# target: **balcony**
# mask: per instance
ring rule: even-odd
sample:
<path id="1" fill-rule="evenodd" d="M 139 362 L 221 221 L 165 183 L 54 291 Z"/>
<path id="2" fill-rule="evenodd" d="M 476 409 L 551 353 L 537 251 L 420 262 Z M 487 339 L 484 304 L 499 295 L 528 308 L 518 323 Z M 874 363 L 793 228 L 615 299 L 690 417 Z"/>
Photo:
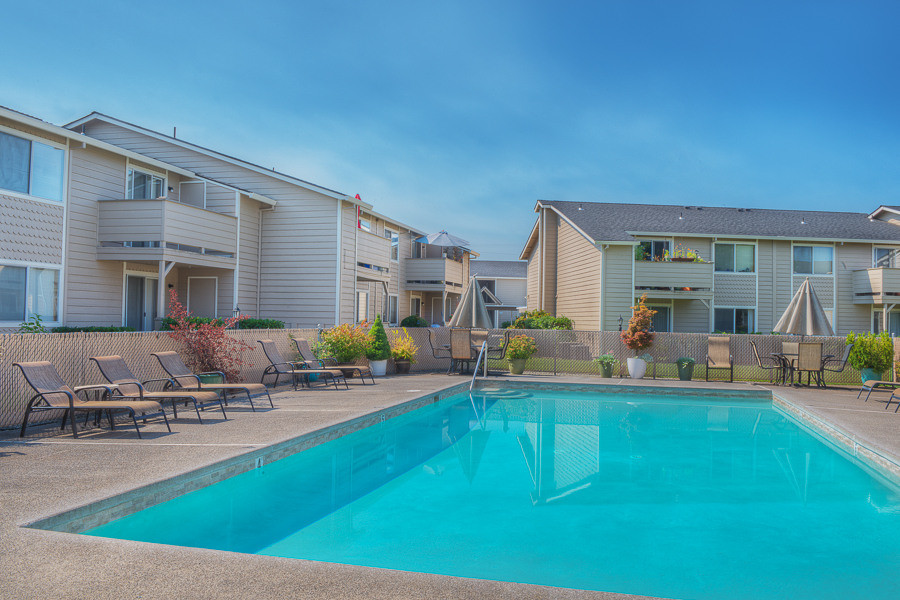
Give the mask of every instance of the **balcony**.
<path id="1" fill-rule="evenodd" d="M 445 258 L 406 258 L 405 263 L 405 271 L 406 289 L 416 291 L 432 291 L 454 293 L 461 293 L 465 284 L 465 275 L 463 271 L 463 263 Z"/>
<path id="2" fill-rule="evenodd" d="M 870 268 L 852 271 L 853 299 L 853 304 L 891 304 L 900 303 L 900 268 Z"/>
<path id="3" fill-rule="evenodd" d="M 382 236 L 360 230 L 357 241 L 356 256 L 357 260 L 356 271 L 357 279 L 363 281 L 386 282 L 390 280 L 390 272 L 391 262 L 390 258 L 391 246 L 390 240 Z"/>
<path id="4" fill-rule="evenodd" d="M 149 200 L 100 200 L 99 205 L 99 214 L 97 260 L 109 260 L 143 262 L 173 261 L 184 264 L 222 268 L 235 268 L 237 247 L 237 218 L 173 201 L 164 198 Z"/>
<path id="5" fill-rule="evenodd" d="M 661 298 L 688 299 L 712 299 L 713 293 L 714 262 L 642 261 L 635 261 L 635 293 L 639 295 L 646 292 L 648 296 L 656 299 Z"/>

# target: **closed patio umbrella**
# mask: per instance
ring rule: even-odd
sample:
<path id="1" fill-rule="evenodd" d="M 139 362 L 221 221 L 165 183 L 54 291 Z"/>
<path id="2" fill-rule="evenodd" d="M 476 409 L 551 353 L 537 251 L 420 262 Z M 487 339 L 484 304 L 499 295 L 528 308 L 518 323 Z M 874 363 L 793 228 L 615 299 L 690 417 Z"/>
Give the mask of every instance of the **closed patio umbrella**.
<path id="1" fill-rule="evenodd" d="M 469 282 L 462 294 L 459 304 L 449 322 L 449 327 L 467 328 L 488 329 L 492 327 L 492 322 L 485 305 L 477 279 L 474 276 L 470 277 Z"/>
<path id="2" fill-rule="evenodd" d="M 815 292 L 807 278 L 800 286 L 783 314 L 773 330 L 784 334 L 820 336 L 834 336 L 834 331 L 817 297 Z"/>

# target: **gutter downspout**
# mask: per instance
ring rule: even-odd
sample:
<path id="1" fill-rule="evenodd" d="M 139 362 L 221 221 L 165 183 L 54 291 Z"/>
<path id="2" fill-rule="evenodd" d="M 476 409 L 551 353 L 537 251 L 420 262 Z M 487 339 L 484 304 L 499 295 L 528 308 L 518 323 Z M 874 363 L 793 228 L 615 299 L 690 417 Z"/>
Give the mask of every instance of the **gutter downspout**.
<path id="1" fill-rule="evenodd" d="M 337 249 L 336 256 L 336 291 L 334 315 L 334 325 L 340 324 L 340 312 L 342 296 L 342 230 L 343 200 L 337 200 L 337 238 L 336 245 Z"/>
<path id="2" fill-rule="evenodd" d="M 240 192 L 235 189 L 235 205 L 236 227 L 235 268 L 233 274 L 233 309 L 236 309 L 239 305 L 238 297 L 239 293 L 240 261 L 241 219 L 241 213 Z"/>
<path id="3" fill-rule="evenodd" d="M 538 309 L 543 311 L 544 309 L 545 268 L 546 256 L 546 248 L 545 241 L 546 237 L 545 218 L 545 209 L 541 209 L 539 223 L 540 221 L 540 238 L 541 258 L 540 267 Z"/>

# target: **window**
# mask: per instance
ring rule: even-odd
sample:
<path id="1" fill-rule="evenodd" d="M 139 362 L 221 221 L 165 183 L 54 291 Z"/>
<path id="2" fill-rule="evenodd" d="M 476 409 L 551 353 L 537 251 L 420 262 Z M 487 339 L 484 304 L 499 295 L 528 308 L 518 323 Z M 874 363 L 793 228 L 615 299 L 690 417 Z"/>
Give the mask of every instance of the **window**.
<path id="1" fill-rule="evenodd" d="M 412 297 L 410 304 L 410 314 L 421 317 L 421 298 Z"/>
<path id="2" fill-rule="evenodd" d="M 877 268 L 893 268 L 897 263 L 897 257 L 898 249 L 890 248 L 876 248 L 874 250 L 874 266 Z"/>
<path id="3" fill-rule="evenodd" d="M 670 331 L 670 306 L 648 306 L 651 310 L 655 310 L 656 314 L 652 316 L 651 325 L 651 330 L 658 332 L 666 332 Z"/>
<path id="4" fill-rule="evenodd" d="M 642 241 L 639 245 L 642 258 L 639 258 L 636 252 L 636 259 L 641 260 L 652 260 L 659 261 L 669 257 L 669 241 Z"/>
<path id="5" fill-rule="evenodd" d="M 0 188 L 55 201 L 62 201 L 64 160 L 64 151 L 48 145 L 0 132 Z"/>
<path id="6" fill-rule="evenodd" d="M 754 323 L 754 309 L 728 308 L 716 308 L 714 312 L 714 331 L 718 332 L 733 333 L 751 333 Z"/>
<path id="7" fill-rule="evenodd" d="M 21 322 L 34 315 L 38 315 L 45 321 L 54 322 L 59 320 L 58 306 L 59 292 L 59 269 L 0 265 L 0 321 Z"/>
<path id="8" fill-rule="evenodd" d="M 385 315 L 386 321 L 390 324 L 397 324 L 399 321 L 399 316 L 398 311 L 399 307 L 398 302 L 400 298 L 396 295 L 389 295 L 387 305 L 387 314 Z"/>
<path id="9" fill-rule="evenodd" d="M 164 177 L 157 175 L 141 171 L 133 168 L 129 168 L 128 173 L 126 199 L 153 199 L 165 197 L 166 193 L 166 181 Z"/>
<path id="10" fill-rule="evenodd" d="M 368 292 L 357 292 L 357 299 L 356 322 L 359 323 L 367 320 L 368 316 Z"/>
<path id="11" fill-rule="evenodd" d="M 412 244 L 411 253 L 413 258 L 426 258 L 426 251 L 425 244 L 413 241 Z"/>
<path id="12" fill-rule="evenodd" d="M 793 251 L 793 273 L 797 274 L 818 275 L 831 275 L 833 272 L 833 248 L 822 246 L 794 246 Z"/>
<path id="13" fill-rule="evenodd" d="M 399 261 L 399 234 L 396 232 L 386 228 L 384 231 L 384 237 L 390 239 L 391 243 L 390 256 L 393 261 Z"/>
<path id="14" fill-rule="evenodd" d="M 751 244 L 717 244 L 715 246 L 715 272 L 727 272 L 750 273 L 755 272 L 755 246 Z"/>
<path id="15" fill-rule="evenodd" d="M 372 232 L 372 227 L 371 220 L 360 211 L 358 214 L 358 228 L 368 232 Z"/>

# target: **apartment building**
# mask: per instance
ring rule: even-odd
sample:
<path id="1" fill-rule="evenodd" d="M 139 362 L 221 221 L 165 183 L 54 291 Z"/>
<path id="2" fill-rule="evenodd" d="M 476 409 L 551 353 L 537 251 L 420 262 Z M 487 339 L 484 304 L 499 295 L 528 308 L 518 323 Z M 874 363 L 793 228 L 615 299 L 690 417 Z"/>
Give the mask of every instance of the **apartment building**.
<path id="1" fill-rule="evenodd" d="M 467 279 L 470 250 L 434 247 L 416 242 L 424 233 L 379 213 L 363 200 L 94 112 L 63 128 L 0 106 L 0 328 L 14 328 L 32 315 L 40 315 L 46 325 L 128 325 L 140 330 L 152 329 L 164 313 L 169 290 L 174 289 L 192 312 L 200 316 L 230 316 L 235 313 L 280 319 L 295 327 L 313 327 L 373 318 L 377 311 L 393 323 L 412 313 L 427 316 L 434 297 L 441 298 L 438 309 L 453 305 Z"/>
<path id="2" fill-rule="evenodd" d="M 801 282 L 808 277 L 837 334 L 886 328 L 900 335 L 900 264 L 896 259 L 900 246 L 900 207 L 882 206 L 869 213 L 753 209 L 689 206 L 543 201 L 536 202 L 537 218 L 519 259 L 527 261 L 527 307 L 572 317 L 577 329 L 616 330 L 627 324 L 635 300 L 645 293 L 656 314 L 653 327 L 659 331 L 692 332 L 771 332 Z"/>

